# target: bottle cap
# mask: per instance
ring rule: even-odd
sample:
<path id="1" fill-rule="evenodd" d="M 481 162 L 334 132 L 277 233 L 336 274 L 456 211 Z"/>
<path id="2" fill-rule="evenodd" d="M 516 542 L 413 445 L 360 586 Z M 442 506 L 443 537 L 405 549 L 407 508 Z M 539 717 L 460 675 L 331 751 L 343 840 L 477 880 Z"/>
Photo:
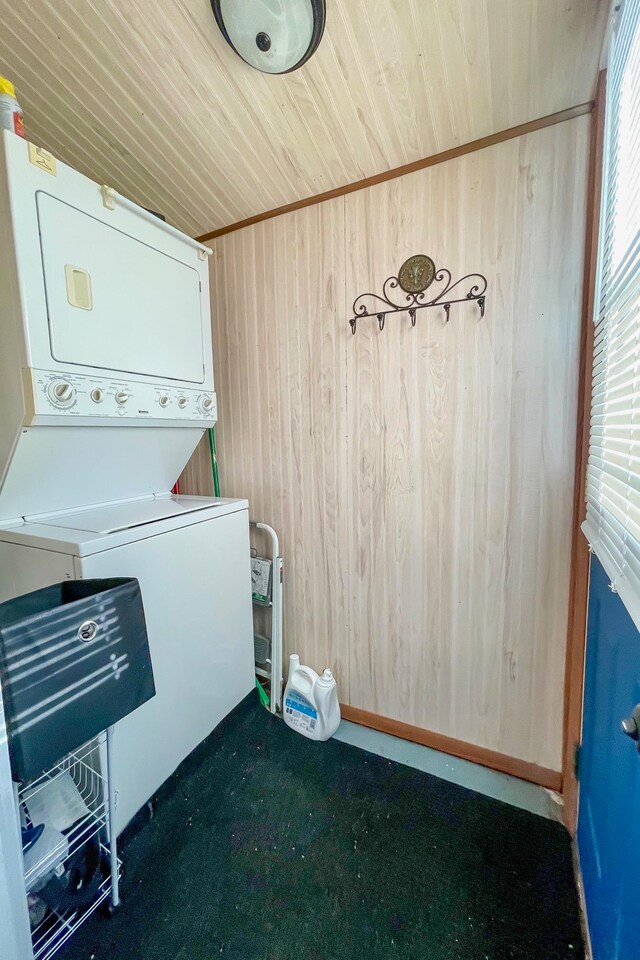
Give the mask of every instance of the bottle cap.
<path id="1" fill-rule="evenodd" d="M 4 77 L 0 75 L 0 93 L 3 93 L 15 98 L 15 89 L 13 83 Z"/>

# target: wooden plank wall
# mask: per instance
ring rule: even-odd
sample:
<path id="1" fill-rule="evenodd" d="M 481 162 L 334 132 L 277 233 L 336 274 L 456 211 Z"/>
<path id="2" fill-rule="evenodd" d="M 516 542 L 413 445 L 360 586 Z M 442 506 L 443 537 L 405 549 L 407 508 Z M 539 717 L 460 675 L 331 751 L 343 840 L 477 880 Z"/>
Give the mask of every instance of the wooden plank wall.
<path id="1" fill-rule="evenodd" d="M 589 117 L 580 117 L 367 189 L 240 230 L 215 240 L 212 268 L 214 351 L 220 420 L 217 435 L 223 495 L 249 497 L 254 517 L 273 524 L 281 536 L 285 560 L 285 654 L 295 651 L 316 669 L 331 664 L 338 676 L 343 703 L 555 771 L 561 770 L 562 729 Z M 477 270 L 488 277 L 487 310 L 482 321 L 474 304 L 453 306 L 448 325 L 439 310 L 423 312 L 412 330 L 407 318 L 392 317 L 382 333 L 374 321 L 362 321 L 354 338 L 347 323 L 356 294 L 377 289 L 414 252 L 427 253 L 457 276 Z M 208 449 L 202 444 L 183 477 L 183 487 L 195 493 L 210 493 Z"/>

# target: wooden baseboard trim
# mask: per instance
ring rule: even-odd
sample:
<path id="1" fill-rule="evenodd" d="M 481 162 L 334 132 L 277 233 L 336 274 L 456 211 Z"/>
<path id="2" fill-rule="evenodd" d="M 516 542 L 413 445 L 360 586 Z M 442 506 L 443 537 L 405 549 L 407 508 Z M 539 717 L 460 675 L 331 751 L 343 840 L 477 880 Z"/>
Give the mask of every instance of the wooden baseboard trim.
<path id="1" fill-rule="evenodd" d="M 199 242 L 204 243 L 224 235 L 269 219 L 370 187 L 447 161 L 545 128 L 578 117 L 591 113 L 594 103 L 590 101 L 498 132 L 450 149 L 319 194 L 314 195 L 250 217 L 204 234 L 196 238 Z"/>
<path id="2" fill-rule="evenodd" d="M 343 719 L 464 759 L 516 777 L 558 792 L 561 786 L 561 773 L 469 743 L 344 704 L 340 704 L 341 714 Z"/>

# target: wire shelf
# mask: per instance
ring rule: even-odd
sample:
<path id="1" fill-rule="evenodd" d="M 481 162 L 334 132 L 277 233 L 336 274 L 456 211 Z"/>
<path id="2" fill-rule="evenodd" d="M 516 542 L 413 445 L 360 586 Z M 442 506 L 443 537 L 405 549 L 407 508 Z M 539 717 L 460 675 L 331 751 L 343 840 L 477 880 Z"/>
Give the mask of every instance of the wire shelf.
<path id="1" fill-rule="evenodd" d="M 108 820 L 108 792 L 106 782 L 96 768 L 99 747 L 105 740 L 105 734 L 97 737 L 44 773 L 36 780 L 22 786 L 18 793 L 18 799 L 29 825 L 35 825 L 28 814 L 29 806 L 42 790 L 66 774 L 70 775 L 88 811 L 61 837 L 60 842 L 24 871 L 26 889 L 30 890 L 46 873 L 62 865 L 90 840 L 105 828 Z"/>
<path id="2" fill-rule="evenodd" d="M 107 877 L 102 882 L 95 900 L 87 907 L 81 910 L 61 912 L 53 910 L 48 913 L 44 918 L 32 931 L 32 941 L 34 960 L 49 960 L 67 941 L 84 922 L 92 915 L 109 896 L 111 891 L 111 879 Z M 107 847 L 101 845 L 101 853 L 108 858 L 109 852 Z M 118 859 L 118 872 L 120 876 L 122 863 Z"/>

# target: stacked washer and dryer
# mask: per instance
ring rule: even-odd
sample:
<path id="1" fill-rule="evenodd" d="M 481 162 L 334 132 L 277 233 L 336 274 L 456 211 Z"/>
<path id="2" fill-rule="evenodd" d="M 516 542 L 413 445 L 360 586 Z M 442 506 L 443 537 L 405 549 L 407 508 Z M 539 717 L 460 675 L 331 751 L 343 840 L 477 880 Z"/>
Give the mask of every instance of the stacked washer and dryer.
<path id="1" fill-rule="evenodd" d="M 119 833 L 186 756 L 254 686 L 248 503 L 244 501 L 171 495 L 171 489 L 206 429 L 217 421 L 212 359 L 207 249 L 107 187 L 101 187 L 13 133 L 0 133 L 0 602 L 66 579 L 131 576 L 139 579 L 144 602 L 157 696 L 114 727 L 113 774 L 118 795 L 117 828 Z M 0 956 L 20 960 L 32 956 L 22 877 L 22 858 L 5 736 L 0 739 Z"/>

